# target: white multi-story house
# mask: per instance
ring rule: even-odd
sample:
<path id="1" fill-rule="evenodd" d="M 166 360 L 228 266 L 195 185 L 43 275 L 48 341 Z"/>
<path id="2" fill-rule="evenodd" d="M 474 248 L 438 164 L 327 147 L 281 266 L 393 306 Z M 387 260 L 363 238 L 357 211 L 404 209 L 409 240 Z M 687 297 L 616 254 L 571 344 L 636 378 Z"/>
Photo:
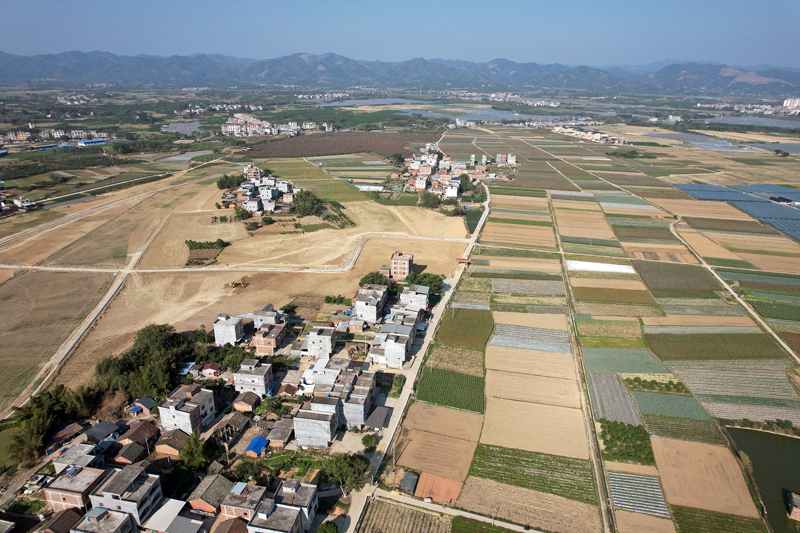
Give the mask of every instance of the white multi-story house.
<path id="1" fill-rule="evenodd" d="M 428 286 L 415 285 L 405 286 L 400 295 L 400 302 L 406 306 L 406 308 L 414 308 L 418 310 L 426 310 L 429 304 L 429 298 L 430 290 Z"/>
<path id="2" fill-rule="evenodd" d="M 374 324 L 380 322 L 383 310 L 388 294 L 388 285 L 374 285 L 368 284 L 358 291 L 354 300 L 354 314 L 356 318 Z"/>
<path id="3" fill-rule="evenodd" d="M 213 392 L 207 389 L 203 389 L 198 385 L 182 385 L 175 389 L 159 407 L 159 413 L 163 432 L 174 429 L 178 429 L 190 435 L 211 421 L 216 411 Z"/>
<path id="4" fill-rule="evenodd" d="M 331 327 L 313 327 L 309 333 L 306 341 L 309 356 L 319 359 L 329 358 L 333 351 L 335 344 L 335 328 Z"/>
<path id="5" fill-rule="evenodd" d="M 243 323 L 241 318 L 235 317 L 231 317 L 226 314 L 220 314 L 214 324 L 215 342 L 216 346 L 224 346 L 227 344 L 234 346 L 244 335 Z"/>
<path id="6" fill-rule="evenodd" d="M 130 465 L 115 471 L 99 486 L 89 495 L 93 507 L 121 511 L 130 515 L 139 527 L 143 524 L 163 497 L 159 475 L 146 473 L 143 467 Z"/>

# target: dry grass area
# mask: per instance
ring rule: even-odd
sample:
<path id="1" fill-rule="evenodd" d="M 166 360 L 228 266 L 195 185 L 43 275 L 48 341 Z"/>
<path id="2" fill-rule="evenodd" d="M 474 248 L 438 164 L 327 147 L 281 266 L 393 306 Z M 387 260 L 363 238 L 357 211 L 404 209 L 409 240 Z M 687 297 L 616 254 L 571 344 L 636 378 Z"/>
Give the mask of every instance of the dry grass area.
<path id="1" fill-rule="evenodd" d="M 690 315 L 669 315 L 662 317 L 643 317 L 642 321 L 645 326 L 652 325 L 702 326 L 721 326 L 744 327 L 749 327 L 758 325 L 749 317 L 743 316 L 712 316 Z"/>
<path id="2" fill-rule="evenodd" d="M 484 356 L 483 352 L 456 346 L 440 345 L 435 345 L 431 350 L 430 358 L 433 360 L 433 367 L 438 369 L 455 371 L 460 373 L 474 376 L 483 377 L 484 373 Z"/>
<path id="3" fill-rule="evenodd" d="M 464 238 L 467 233 L 463 221 L 461 217 L 449 217 L 437 211 L 418 207 L 406 206 L 390 206 L 387 208 L 394 212 L 399 219 L 410 229 L 410 234 L 431 237 L 458 238 Z"/>
<path id="4" fill-rule="evenodd" d="M 724 447 L 670 439 L 652 438 L 652 444 L 666 499 L 669 504 L 698 508 L 723 513 L 755 518 L 759 516 L 738 463 L 730 450 Z"/>
<path id="5" fill-rule="evenodd" d="M 0 344 L 2 351 L 0 362 L 0 410 L 5 410 L 28 385 L 40 368 L 70 335 L 101 297 L 113 279 L 109 274 L 97 273 L 71 273 L 32 271 L 15 277 L 0 287 L 0 324 L 4 325 L 0 333 Z"/>
<path id="6" fill-rule="evenodd" d="M 488 397 L 483 430 L 480 443 L 583 459 L 589 459 L 589 449 L 583 422 L 583 417 L 579 409 L 514 401 Z"/>
<path id="7" fill-rule="evenodd" d="M 659 261 L 692 264 L 697 264 L 698 261 L 688 248 L 682 244 L 657 244 L 635 243 L 627 243 L 623 242 L 622 245 L 628 257 L 632 259 L 655 260 Z"/>
<path id="8" fill-rule="evenodd" d="M 553 229 L 549 227 L 529 226 L 491 222 L 487 222 L 481 234 L 481 242 L 494 242 L 525 245 L 528 246 L 546 248 L 556 248 L 556 243 Z"/>
<path id="9" fill-rule="evenodd" d="M 606 470 L 620 472 L 656 476 L 658 475 L 658 469 L 654 466 L 645 465 L 630 463 L 624 463 L 604 460 L 604 465 Z M 595 423 L 598 433 L 601 431 L 601 425 L 597 422 Z M 601 447 L 605 448 L 602 442 L 600 442 Z"/>
<path id="10" fill-rule="evenodd" d="M 494 346 L 490 345 L 486 350 L 486 370 L 494 370 L 524 374 L 529 374 L 568 380 L 574 380 L 576 376 L 572 356 L 563 354 Z"/>
<path id="11" fill-rule="evenodd" d="M 664 518 L 661 518 L 645 514 L 620 510 L 616 510 L 615 514 L 617 529 L 618 533 L 640 533 L 644 532 L 651 533 L 675 533 L 675 527 L 672 521 Z"/>
<path id="12" fill-rule="evenodd" d="M 487 398 L 496 398 L 580 409 L 580 392 L 576 381 L 543 376 L 539 375 L 487 370 L 485 391 Z"/>
<path id="13" fill-rule="evenodd" d="M 570 283 L 572 287 L 584 287 L 629 290 L 647 290 L 647 288 L 643 282 L 639 280 L 623 280 L 605 279 L 583 278 L 577 278 L 570 276 Z"/>
<path id="14" fill-rule="evenodd" d="M 648 200 L 660 208 L 682 217 L 695 217 L 753 221 L 753 218 L 725 202 L 718 201 L 678 200 L 652 198 Z"/>
<path id="15" fill-rule="evenodd" d="M 616 236 L 611 228 L 602 212 L 582 212 L 557 209 L 555 213 L 556 218 L 560 235 L 567 236 L 595 239 L 601 239 L 616 240 Z"/>
<path id="16" fill-rule="evenodd" d="M 416 430 L 404 430 L 405 445 L 397 460 L 398 464 L 412 469 L 462 481 L 466 479 L 477 444 L 473 442 Z"/>
<path id="17" fill-rule="evenodd" d="M 557 200 L 552 200 L 553 207 L 557 210 L 569 210 L 592 211 L 600 212 L 601 208 L 599 204 L 595 202 L 581 201 Z M 491 202 L 494 203 L 494 196 Z"/>
<path id="18" fill-rule="evenodd" d="M 599 511 L 595 506 L 554 495 L 514 486 L 503 484 L 483 478 L 470 477 L 466 481 L 457 502 L 458 507 L 487 516 L 492 516 L 519 524 L 525 524 L 548 531 L 562 533 L 593 533 L 602 531 L 602 526 Z"/>
<path id="19" fill-rule="evenodd" d="M 703 257 L 707 257 L 734 260 L 741 260 L 741 257 L 726 249 L 696 230 L 680 228 L 678 232 L 680 235 L 688 244 L 696 252 Z"/>
<path id="20" fill-rule="evenodd" d="M 407 428 L 419 430 L 464 440 L 476 442 L 479 440 L 483 421 L 483 415 L 448 408 L 416 401 L 409 409 L 403 424 Z"/>
<path id="21" fill-rule="evenodd" d="M 562 306 L 566 305 L 566 296 L 549 296 L 527 295 L 520 295 L 508 293 L 494 293 L 492 297 L 492 302 L 499 304 L 518 305 L 531 305 L 554 306 Z"/>
<path id="22" fill-rule="evenodd" d="M 431 498 L 433 501 L 451 506 L 455 504 L 463 486 L 463 481 L 438 476 L 425 472 L 420 475 L 414 496 L 418 498 Z"/>
<path id="23" fill-rule="evenodd" d="M 566 331 L 568 330 L 566 315 L 504 312 L 494 311 L 493 316 L 495 323 L 506 324 L 528 327 Z"/>
<path id="24" fill-rule="evenodd" d="M 528 197 L 505 195 L 492 195 L 491 208 L 527 211 L 549 212 L 549 207 L 547 198 Z"/>

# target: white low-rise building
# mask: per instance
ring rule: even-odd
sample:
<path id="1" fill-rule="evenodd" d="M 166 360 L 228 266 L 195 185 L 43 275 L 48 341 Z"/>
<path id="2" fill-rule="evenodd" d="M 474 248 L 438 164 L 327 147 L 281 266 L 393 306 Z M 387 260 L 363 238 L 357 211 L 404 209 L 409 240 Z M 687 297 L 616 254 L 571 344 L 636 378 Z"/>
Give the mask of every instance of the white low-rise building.
<path id="1" fill-rule="evenodd" d="M 219 314 L 214 324 L 214 328 L 215 342 L 216 346 L 224 346 L 228 344 L 235 346 L 238 341 L 244 336 L 244 332 L 242 319 L 238 317 L 231 317 L 226 314 Z"/>

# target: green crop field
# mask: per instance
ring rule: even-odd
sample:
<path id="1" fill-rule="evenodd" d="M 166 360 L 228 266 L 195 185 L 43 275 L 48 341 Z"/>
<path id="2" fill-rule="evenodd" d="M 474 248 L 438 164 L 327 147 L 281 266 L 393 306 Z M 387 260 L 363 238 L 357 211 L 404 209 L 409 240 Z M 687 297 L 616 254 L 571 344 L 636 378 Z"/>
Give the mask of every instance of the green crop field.
<path id="1" fill-rule="evenodd" d="M 643 349 L 606 349 L 584 348 L 582 352 L 585 367 L 587 372 L 611 373 L 668 373 L 664 366 L 648 351 Z"/>
<path id="2" fill-rule="evenodd" d="M 742 221 L 704 218 L 684 217 L 685 221 L 692 226 L 697 229 L 714 230 L 736 232 L 749 233 L 774 234 L 780 233 L 770 226 L 765 225 L 755 221 Z"/>
<path id="3" fill-rule="evenodd" d="M 470 309 L 455 309 L 446 309 L 438 331 L 437 340 L 444 344 L 458 345 L 470 348 L 483 349 L 487 342 L 494 326 L 491 311 Z"/>
<path id="4" fill-rule="evenodd" d="M 535 197 L 546 197 L 546 193 L 544 190 L 536 189 L 525 189 L 505 187 L 490 187 L 490 194 Z"/>
<path id="5" fill-rule="evenodd" d="M 640 290 L 611 289 L 587 287 L 575 287 L 572 289 L 575 300 L 584 301 L 592 301 L 608 303 L 627 303 L 634 304 L 655 305 L 656 303 L 649 292 Z"/>
<path id="6" fill-rule="evenodd" d="M 663 360 L 699 359 L 782 359 L 788 356 L 771 336 L 764 334 L 691 334 L 687 335 L 675 334 L 645 334 L 646 340 L 651 350 Z"/>
<path id="7" fill-rule="evenodd" d="M 643 414 L 642 416 L 645 426 L 652 435 L 660 437 L 683 440 L 718 445 L 724 445 L 724 441 L 712 420 L 698 420 L 698 419 L 659 415 Z"/>
<path id="8" fill-rule="evenodd" d="M 484 213 L 483 209 L 471 209 L 467 211 L 464 217 L 465 226 L 470 234 L 474 233 L 480 220 Z"/>
<path id="9" fill-rule="evenodd" d="M 639 407 L 640 411 L 643 415 L 656 415 L 689 418 L 700 420 L 711 420 L 710 416 L 696 399 L 692 397 L 679 395 L 645 392 L 633 391 L 632 394 Z"/>
<path id="10" fill-rule="evenodd" d="M 679 533 L 766 533 L 767 529 L 760 519 L 750 518 L 679 506 L 672 506 L 673 517 Z"/>
<path id="11" fill-rule="evenodd" d="M 748 302 L 762 317 L 774 319 L 794 321 L 800 321 L 800 305 L 787 303 L 771 302 L 759 300 L 749 300 Z"/>
<path id="12" fill-rule="evenodd" d="M 479 444 L 475 452 L 469 475 L 485 478 L 542 492 L 554 494 L 567 498 L 595 505 L 597 500 L 591 461 L 487 445 Z"/>
<path id="13" fill-rule="evenodd" d="M 460 516 L 455 516 L 452 520 L 450 533 L 511 533 L 511 530 L 497 526 Z"/>
<path id="14" fill-rule="evenodd" d="M 424 402 L 474 412 L 481 413 L 485 411 L 484 388 L 485 384 L 483 377 L 464 374 L 448 370 L 438 369 L 431 370 L 425 366 L 422 371 L 416 391 L 417 399 Z"/>
<path id="15" fill-rule="evenodd" d="M 559 254 L 548 252 L 508 248 L 483 246 L 479 245 L 474 248 L 471 255 L 474 256 L 478 255 L 511 257 L 534 258 L 557 259 Z"/>
<path id="16" fill-rule="evenodd" d="M 632 263 L 646 284 L 650 289 L 707 290 L 721 290 L 722 288 L 716 280 L 707 270 L 699 266 L 657 262 L 633 260 Z"/>

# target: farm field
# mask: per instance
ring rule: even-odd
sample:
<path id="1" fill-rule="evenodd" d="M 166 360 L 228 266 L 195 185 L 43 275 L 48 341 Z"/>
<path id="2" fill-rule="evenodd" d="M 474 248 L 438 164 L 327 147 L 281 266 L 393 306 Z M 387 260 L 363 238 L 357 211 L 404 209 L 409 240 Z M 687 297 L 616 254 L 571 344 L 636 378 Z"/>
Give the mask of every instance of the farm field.
<path id="1" fill-rule="evenodd" d="M 484 413 L 484 380 L 482 376 L 475 376 L 447 370 L 435 369 L 422 369 L 417 392 L 418 400 L 436 405 L 478 413 Z"/>
<path id="2" fill-rule="evenodd" d="M 480 436 L 483 417 L 478 414 L 455 410 L 416 401 L 408 410 L 404 423 L 405 427 L 469 441 L 477 442 Z"/>
<path id="3" fill-rule="evenodd" d="M 432 346 L 430 354 L 435 369 L 446 370 L 479 377 L 484 377 L 484 356 L 483 352 L 460 347 L 436 344 Z"/>
<path id="4" fill-rule="evenodd" d="M 632 395 L 643 415 L 656 415 L 689 418 L 700 420 L 709 420 L 710 417 L 700 404 L 694 397 L 670 394 L 638 391 L 633 391 Z"/>
<path id="5" fill-rule="evenodd" d="M 682 440 L 717 445 L 724 445 L 724 441 L 712 420 L 700 420 L 681 417 L 643 414 L 644 425 L 652 436 L 668 439 Z"/>
<path id="6" fill-rule="evenodd" d="M 529 524 L 533 527 L 557 533 L 573 533 L 577 531 L 588 533 L 596 533 L 602 530 L 600 516 L 596 506 L 553 495 L 477 477 L 468 477 L 457 502 L 457 506 L 479 514 L 490 516 L 496 514 L 498 518 L 521 524 Z M 514 501 L 514 505 L 507 504 Z"/>
<path id="7" fill-rule="evenodd" d="M 575 381 L 535 375 L 487 370 L 486 375 L 486 397 L 491 398 L 499 398 L 524 402 L 531 402 L 579 409 L 581 407 L 580 392 Z"/>
<path id="8" fill-rule="evenodd" d="M 522 245 L 538 248 L 553 249 L 556 245 L 555 237 L 553 233 L 553 229 L 548 227 L 527 226 L 523 226 L 516 224 L 507 224 L 492 222 L 487 222 L 481 234 L 481 243 L 502 243 Z"/>
<path id="9" fill-rule="evenodd" d="M 436 502 L 448 505 L 454 505 L 463 486 L 463 482 L 453 479 L 434 475 L 424 471 L 420 476 L 417 485 L 414 496 L 421 499 L 430 498 Z"/>
<path id="10" fill-rule="evenodd" d="M 476 349 L 483 349 L 492 331 L 493 326 L 492 315 L 490 311 L 470 309 L 456 309 L 451 312 L 445 311 L 439 329 L 437 340 L 445 344 L 456 345 Z"/>
<path id="11" fill-rule="evenodd" d="M 681 533 L 716 533 L 722 531 L 730 533 L 766 533 L 766 529 L 762 521 L 757 518 L 749 518 L 683 506 L 672 505 L 674 520 Z"/>
<path id="12" fill-rule="evenodd" d="M 255 158 L 324 156 L 362 152 L 377 153 L 387 156 L 396 153 L 405 153 L 417 151 L 412 147 L 439 140 L 437 134 L 417 134 L 337 132 L 300 136 L 262 144 L 250 151 L 248 155 Z"/>
<path id="13" fill-rule="evenodd" d="M 702 359 L 724 360 L 747 359 L 783 359 L 788 356 L 779 345 L 769 335 L 752 333 L 744 334 L 683 334 L 665 333 L 663 334 L 646 334 L 647 342 L 654 353 L 663 360 Z"/>
<path id="14" fill-rule="evenodd" d="M 531 374 L 568 380 L 575 379 L 575 371 L 571 355 L 523 349 L 509 348 L 489 345 L 486 350 L 485 359 L 486 369 L 527 374 Z"/>
<path id="15" fill-rule="evenodd" d="M 560 296 L 565 294 L 564 284 L 560 281 L 534 280 L 519 280 L 495 278 L 492 283 L 493 293 L 510 293 L 516 295 L 537 295 Z"/>
<path id="16" fill-rule="evenodd" d="M 629 392 L 624 386 L 617 375 L 588 373 L 586 379 L 592 401 L 592 407 L 596 420 L 603 419 L 638 426 L 643 424 L 638 409 Z"/>
<path id="17" fill-rule="evenodd" d="M 619 349 L 597 348 L 583 348 L 582 352 L 587 372 L 610 373 L 668 373 L 667 369 L 648 351 L 643 349 Z"/>
<path id="18" fill-rule="evenodd" d="M 402 432 L 405 444 L 397 459 L 397 464 L 416 470 L 462 481 L 466 479 L 477 443 L 416 430 L 407 429 Z"/>
<path id="19" fill-rule="evenodd" d="M 616 525 L 619 533 L 638 533 L 642 532 L 655 533 L 675 533 L 675 526 L 671 520 L 635 512 L 620 510 L 615 510 Z"/>
<path id="20" fill-rule="evenodd" d="M 659 438 L 653 438 L 652 443 L 657 465 L 660 473 L 663 489 L 668 503 L 673 506 L 683 506 L 746 517 L 758 518 L 758 514 L 739 466 L 732 454 L 726 447 Z"/>
<path id="21" fill-rule="evenodd" d="M 550 329 L 564 331 L 568 330 L 566 318 L 564 315 L 552 314 L 518 313 L 504 312 L 493 311 L 493 317 L 496 324 L 504 324 L 535 328 Z"/>
<path id="22" fill-rule="evenodd" d="M 633 264 L 647 286 L 651 289 L 701 290 L 722 290 L 722 286 L 704 268 L 697 266 L 672 264 L 633 260 Z"/>
<path id="23" fill-rule="evenodd" d="M 610 490 L 613 503 L 615 509 L 631 511 L 657 516 L 664 518 L 669 518 L 670 514 L 664 499 L 657 477 L 639 474 L 620 472 L 608 472 Z"/>
<path id="24" fill-rule="evenodd" d="M 363 533 L 383 532 L 388 533 L 416 533 L 420 531 L 426 531 L 430 533 L 450 533 L 450 520 L 448 516 L 431 513 L 408 506 L 379 499 L 370 502 L 363 519 L 357 531 Z"/>
<path id="25" fill-rule="evenodd" d="M 75 273 L 32 271 L 16 276 L 0 286 L 0 301 L 8 303 L 0 308 L 0 323 L 4 324 L 0 337 L 0 343 L 3 347 L 3 356 L 0 360 L 2 375 L 0 382 L 0 410 L 5 410 L 29 384 L 41 367 L 72 332 L 100 299 L 113 280 L 111 275 L 103 273 Z M 36 334 L 46 331 L 46 335 Z"/>

